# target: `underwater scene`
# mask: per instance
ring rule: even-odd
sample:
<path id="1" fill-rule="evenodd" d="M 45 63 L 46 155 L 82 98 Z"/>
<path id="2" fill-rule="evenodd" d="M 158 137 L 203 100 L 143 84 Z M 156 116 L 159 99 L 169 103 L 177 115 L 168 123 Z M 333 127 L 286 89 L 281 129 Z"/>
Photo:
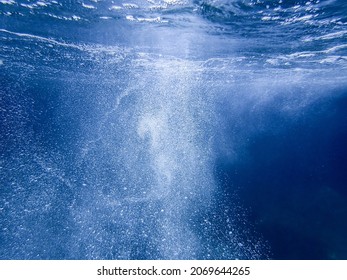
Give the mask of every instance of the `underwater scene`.
<path id="1" fill-rule="evenodd" d="M 134 260 L 153 259 L 159 260 L 310 259 L 347 259 L 347 2 L 343 0 L 35 0 L 0 0 L 0 259 Z"/>

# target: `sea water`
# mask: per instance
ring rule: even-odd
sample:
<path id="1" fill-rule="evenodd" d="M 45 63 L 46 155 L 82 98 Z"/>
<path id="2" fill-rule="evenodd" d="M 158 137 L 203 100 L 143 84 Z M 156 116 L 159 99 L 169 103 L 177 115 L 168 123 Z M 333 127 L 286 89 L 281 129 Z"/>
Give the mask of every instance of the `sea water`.
<path id="1" fill-rule="evenodd" d="M 52 1 L 0 0 L 0 259 L 7 259 L 337 259 L 346 259 L 347 173 L 347 114 L 347 3 L 342 0 L 228 0 L 189 1 L 185 0 L 114 0 Z"/>

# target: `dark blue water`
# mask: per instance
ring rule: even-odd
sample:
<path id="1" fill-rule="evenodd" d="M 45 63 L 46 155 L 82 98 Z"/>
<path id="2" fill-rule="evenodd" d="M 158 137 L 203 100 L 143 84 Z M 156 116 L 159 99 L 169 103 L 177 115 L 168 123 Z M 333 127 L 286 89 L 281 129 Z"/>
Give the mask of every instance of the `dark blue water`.
<path id="1" fill-rule="evenodd" d="M 219 1 L 151 0 L 122 1 L 94 0 L 77 1 L 63 0 L 52 1 L 0 0 L 0 259 L 347 259 L 347 3 L 341 0 L 274 1 L 252 0 Z"/>

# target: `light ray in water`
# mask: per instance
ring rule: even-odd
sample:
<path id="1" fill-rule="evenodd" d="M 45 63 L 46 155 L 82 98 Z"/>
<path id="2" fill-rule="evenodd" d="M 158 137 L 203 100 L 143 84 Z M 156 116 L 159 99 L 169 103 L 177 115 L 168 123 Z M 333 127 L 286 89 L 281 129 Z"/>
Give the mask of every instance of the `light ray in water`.
<path id="1" fill-rule="evenodd" d="M 88 168 L 86 181 L 91 181 L 90 176 L 94 176 L 94 186 L 89 189 L 84 200 L 88 202 L 76 210 L 76 224 L 80 226 L 81 232 L 92 231 L 91 236 L 97 231 L 107 244 L 115 235 L 121 243 L 125 243 L 129 250 L 121 246 L 109 245 L 110 250 L 90 245 L 98 241 L 86 240 L 84 246 L 91 249 L 86 254 L 92 258 L 105 258 L 105 250 L 113 258 L 153 258 L 176 259 L 213 258 L 239 258 L 253 250 L 253 258 L 261 252 L 250 244 L 241 247 L 240 233 L 227 214 L 227 208 L 218 210 L 221 214 L 216 213 L 216 208 L 225 206 L 217 204 L 220 193 L 214 178 L 213 138 L 216 137 L 212 130 L 215 120 L 211 97 L 203 88 L 201 76 L 203 69 L 201 62 L 174 59 L 169 57 L 151 61 L 138 61 L 138 66 L 142 72 L 139 78 L 137 68 L 130 80 L 132 84 L 115 99 L 115 106 L 101 119 L 102 125 L 96 126 L 98 133 L 97 143 L 87 154 L 83 153 L 83 160 L 92 164 Z M 105 179 L 103 170 L 109 161 L 109 168 L 116 170 L 112 179 Z M 218 231 L 219 223 L 225 223 L 227 233 L 211 234 Z M 92 209 L 100 209 L 100 213 L 94 214 Z M 107 187 L 104 182 L 113 182 Z M 85 242 L 75 242 L 81 244 Z"/>

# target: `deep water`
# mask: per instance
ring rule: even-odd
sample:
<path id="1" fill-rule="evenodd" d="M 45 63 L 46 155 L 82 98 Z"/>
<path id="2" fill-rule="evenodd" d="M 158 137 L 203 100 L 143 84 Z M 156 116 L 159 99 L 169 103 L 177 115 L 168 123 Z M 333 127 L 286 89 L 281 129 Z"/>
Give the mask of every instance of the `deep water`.
<path id="1" fill-rule="evenodd" d="M 347 259 L 347 253 L 347 57 L 347 4 L 341 0 L 272 1 L 258 0 L 211 1 L 151 0 L 122 1 L 94 0 L 77 1 L 61 0 L 0 0 L 0 259 Z"/>

